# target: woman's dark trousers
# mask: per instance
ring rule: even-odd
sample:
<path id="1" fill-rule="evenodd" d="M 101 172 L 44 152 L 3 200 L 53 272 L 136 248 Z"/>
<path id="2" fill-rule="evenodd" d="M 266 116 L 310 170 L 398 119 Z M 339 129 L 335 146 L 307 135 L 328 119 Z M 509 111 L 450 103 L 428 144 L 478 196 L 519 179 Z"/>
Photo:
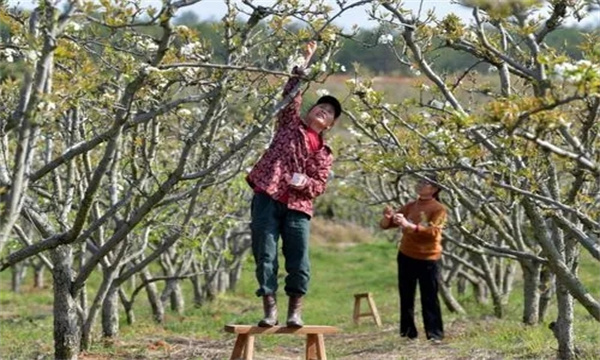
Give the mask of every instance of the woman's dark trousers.
<path id="1" fill-rule="evenodd" d="M 442 317 L 438 296 L 439 261 L 435 260 L 422 260 L 411 258 L 399 252 L 397 257 L 398 269 L 398 286 L 400 298 L 400 336 L 415 339 L 418 335 L 414 320 L 414 307 L 416 287 L 418 281 L 420 290 L 423 320 L 427 338 L 428 339 L 442 340 L 444 335 Z"/>

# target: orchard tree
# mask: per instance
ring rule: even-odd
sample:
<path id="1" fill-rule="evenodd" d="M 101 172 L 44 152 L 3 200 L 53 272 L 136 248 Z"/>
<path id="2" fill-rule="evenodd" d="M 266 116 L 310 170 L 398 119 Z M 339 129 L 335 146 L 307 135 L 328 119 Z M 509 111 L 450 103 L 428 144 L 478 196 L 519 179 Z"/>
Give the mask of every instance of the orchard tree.
<path id="1" fill-rule="evenodd" d="M 558 316 L 552 328 L 558 342 L 560 359 L 574 359 L 573 299 L 577 300 L 595 320 L 600 321 L 600 303 L 588 291 L 576 275 L 580 251 L 588 251 L 596 261 L 600 261 L 600 206 L 600 137 L 600 54 L 597 34 L 588 34 L 581 45 L 583 61 L 572 59 L 546 43 L 547 36 L 558 28 L 570 17 L 580 20 L 597 15 L 597 1 L 498 1 L 476 0 L 462 2 L 472 9 L 472 23 L 466 26 L 455 14 L 439 20 L 434 13 L 414 14 L 395 1 L 381 2 L 385 12 L 378 12 L 376 18 L 390 31 L 379 40 L 394 49 L 398 61 L 426 80 L 416 86 L 416 95 L 394 104 L 386 104 L 383 93 L 374 91 L 368 79 L 353 79 L 348 83 L 355 99 L 349 115 L 361 140 L 357 148 L 343 152 L 355 155 L 365 173 L 379 173 L 391 181 L 410 172 L 424 177 L 424 171 L 436 171 L 443 175 L 439 185 L 447 191 L 446 197 L 453 216 L 447 238 L 452 244 L 470 252 L 469 259 L 479 258 L 472 270 L 479 269 L 492 293 L 497 315 L 501 315 L 504 298 L 499 277 L 494 275 L 491 255 L 511 258 L 518 261 L 525 273 L 527 291 L 539 286 L 539 278 L 555 279 Z M 433 53 L 441 47 L 470 54 L 476 59 L 462 74 L 452 75 L 433 71 Z M 523 321 L 534 324 L 542 310 L 535 308 L 545 300 L 533 291 L 534 298 L 527 298 Z M 482 64 L 487 64 L 489 74 L 485 77 L 473 70 Z M 473 265 L 473 261 L 464 261 L 463 266 Z M 542 276 L 548 270 L 553 276 Z"/>
<path id="2" fill-rule="evenodd" d="M 331 23 L 340 13 L 364 3 L 341 4 L 335 9 L 318 0 L 299 5 L 285 0 L 267 8 L 245 0 L 239 6 L 226 1 L 227 12 L 222 21 L 223 59 L 215 60 L 213 48 L 200 32 L 174 23 L 173 18 L 198 1 L 165 1 L 160 8 L 142 5 L 142 1 L 116 1 L 68 1 L 61 10 L 48 1 L 39 1 L 32 12 L 1 6 L 0 20 L 10 35 L 0 49 L 4 61 L 18 63 L 19 72 L 0 83 L 1 116 L 0 208 L 0 268 L 5 269 L 37 256 L 51 269 L 54 283 L 54 334 L 56 359 L 76 359 L 80 350 L 90 347 L 95 320 L 102 315 L 104 335 L 114 336 L 117 298 L 131 306 L 135 292 L 129 293 L 121 286 L 139 274 L 150 297 L 160 296 L 151 287 L 157 279 L 146 269 L 148 264 L 162 259 L 168 285 L 162 299 L 176 293 L 177 279 L 193 276 L 193 268 L 219 273 L 222 263 L 235 268 L 235 258 L 225 254 L 244 250 L 229 247 L 237 234 L 224 230 L 228 225 L 232 231 L 244 223 L 239 218 L 217 226 L 209 221 L 236 212 L 223 208 L 224 199 L 212 202 L 206 192 L 215 187 L 224 193 L 231 179 L 243 179 L 241 172 L 259 155 L 268 140 L 274 116 L 292 97 L 280 99 L 280 89 L 297 57 L 296 49 L 311 39 L 321 39 L 321 61 L 312 70 L 309 80 L 340 68 L 330 60 L 338 45 L 337 30 Z M 91 274 L 101 269 L 101 284 L 92 295 L 85 285 Z M 193 248 L 200 240 L 203 262 L 199 262 Z M 293 20 L 302 22 L 298 31 L 288 31 Z M 213 252 L 214 262 L 207 254 Z"/>

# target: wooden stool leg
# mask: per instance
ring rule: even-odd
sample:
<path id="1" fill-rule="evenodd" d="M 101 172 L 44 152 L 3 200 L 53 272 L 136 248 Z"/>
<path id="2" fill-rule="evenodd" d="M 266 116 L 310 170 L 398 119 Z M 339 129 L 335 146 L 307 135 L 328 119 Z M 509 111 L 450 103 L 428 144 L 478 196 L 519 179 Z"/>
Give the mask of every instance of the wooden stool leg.
<path id="1" fill-rule="evenodd" d="M 322 334 L 317 334 L 317 356 L 318 360 L 327 360 L 324 342 L 324 335 Z"/>
<path id="2" fill-rule="evenodd" d="M 240 360 L 244 354 L 248 340 L 249 336 L 246 334 L 238 334 L 230 359 L 231 360 Z"/>
<path id="3" fill-rule="evenodd" d="M 368 300 L 369 306 L 371 310 L 371 315 L 372 313 L 375 322 L 378 327 L 381 327 L 382 325 L 381 320 L 379 315 L 375 304 L 373 299 L 371 295 L 369 293 Z"/>
<path id="4" fill-rule="evenodd" d="M 251 360 L 253 359 L 254 345 L 254 336 L 252 335 L 248 335 L 247 341 L 246 344 L 244 351 L 244 360 Z"/>
<path id="5" fill-rule="evenodd" d="M 360 311 L 360 297 L 355 297 L 354 307 L 353 318 L 354 323 L 357 324 L 359 323 Z"/>
<path id="6" fill-rule="evenodd" d="M 306 351 L 305 356 L 305 360 L 314 360 L 318 359 L 317 356 L 317 347 L 318 339 L 316 334 L 307 334 Z"/>

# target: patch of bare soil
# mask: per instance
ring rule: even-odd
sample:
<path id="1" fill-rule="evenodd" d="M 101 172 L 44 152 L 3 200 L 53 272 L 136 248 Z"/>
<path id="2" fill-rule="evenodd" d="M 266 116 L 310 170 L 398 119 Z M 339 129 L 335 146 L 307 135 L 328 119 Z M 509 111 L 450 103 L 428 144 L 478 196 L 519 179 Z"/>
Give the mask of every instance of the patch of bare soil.
<path id="1" fill-rule="evenodd" d="M 423 339 L 410 340 L 396 336 L 397 328 L 391 327 L 384 329 L 373 328 L 373 331 L 362 333 L 344 333 L 325 336 L 325 342 L 327 353 L 329 359 L 351 360 L 397 360 L 401 359 L 438 360 L 469 360 L 473 359 L 490 360 L 503 358 L 484 350 L 471 352 L 467 357 L 452 345 L 452 338 L 458 336 L 465 324 L 453 323 L 451 337 L 440 344 L 435 344 Z M 150 356 L 145 358 L 158 359 L 174 359 L 178 360 L 189 359 L 216 360 L 229 359 L 236 338 L 232 335 L 231 339 L 223 340 L 201 340 L 183 337 L 171 337 L 160 339 L 148 338 L 142 341 L 149 344 Z M 254 360 L 304 360 L 304 349 L 300 347 L 280 346 L 266 350 L 260 347 L 261 337 L 256 336 Z M 331 349 L 335 349 L 335 356 L 332 355 Z M 156 347 L 153 351 L 152 346 Z"/>

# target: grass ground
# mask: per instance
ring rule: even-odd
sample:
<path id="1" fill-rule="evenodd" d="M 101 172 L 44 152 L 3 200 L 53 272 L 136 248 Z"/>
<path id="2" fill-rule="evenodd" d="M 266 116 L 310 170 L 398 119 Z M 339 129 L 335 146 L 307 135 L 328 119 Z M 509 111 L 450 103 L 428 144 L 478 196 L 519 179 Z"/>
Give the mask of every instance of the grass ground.
<path id="1" fill-rule="evenodd" d="M 517 283 L 507 306 L 506 319 L 494 319 L 491 304 L 479 305 L 466 298 L 460 300 L 470 314 L 461 317 L 443 310 L 447 337 L 442 345 L 429 345 L 421 332 L 419 341 L 408 342 L 397 335 L 398 312 L 396 284 L 395 245 L 385 240 L 371 240 L 366 232 L 362 241 L 358 236 L 346 236 L 354 242 L 345 242 L 332 238 L 327 231 L 321 231 L 315 226 L 311 255 L 313 277 L 311 283 L 310 295 L 306 297 L 304 321 L 308 324 L 334 325 L 341 329 L 341 334 L 326 336 L 327 355 L 329 359 L 359 360 L 398 359 L 554 359 L 556 344 L 546 322 L 537 326 L 525 326 L 520 324 L 522 297 Z M 116 340 L 108 341 L 97 340 L 91 351 L 82 355 L 84 359 L 227 359 L 233 346 L 234 335 L 221 332 L 224 324 L 253 324 L 260 318 L 261 303 L 253 294 L 255 286 L 249 258 L 237 289 L 200 308 L 188 304 L 184 315 L 168 314 L 164 325 L 158 326 L 150 322 L 149 309 L 141 296 L 136 308 L 137 323 L 129 327 L 122 319 L 120 336 Z M 50 289 L 34 290 L 26 285 L 21 295 L 8 292 L 10 273 L 0 273 L 0 359 L 43 359 L 52 357 L 52 301 Z M 303 339 L 295 336 L 264 336 L 256 339 L 256 359 L 303 359 Z M 582 359 L 599 359 L 600 328 L 580 305 L 576 305 L 576 343 L 582 354 Z M 352 323 L 353 293 L 371 291 L 383 321 L 383 327 L 378 329 L 370 319 L 362 318 L 358 327 Z M 593 291 L 595 298 L 600 298 L 599 265 L 586 256 L 581 263 L 581 277 Z M 557 310 L 552 306 L 547 317 L 548 321 L 554 319 Z"/>

